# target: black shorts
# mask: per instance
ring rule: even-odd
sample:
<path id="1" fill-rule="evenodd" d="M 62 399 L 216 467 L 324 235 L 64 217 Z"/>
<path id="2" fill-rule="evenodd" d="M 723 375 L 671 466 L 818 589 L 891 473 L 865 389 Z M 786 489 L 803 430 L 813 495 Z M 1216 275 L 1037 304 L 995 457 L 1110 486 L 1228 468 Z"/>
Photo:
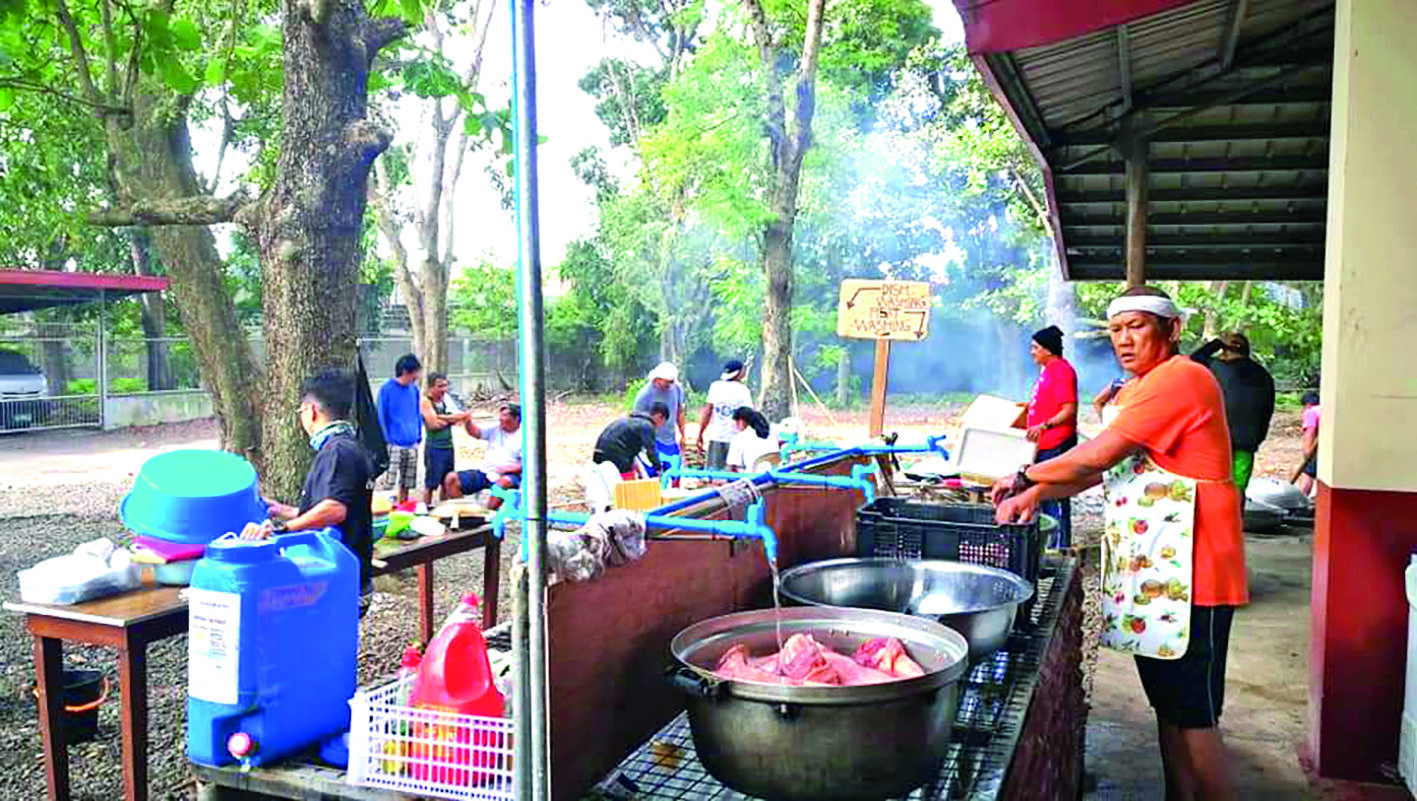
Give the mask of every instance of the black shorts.
<path id="1" fill-rule="evenodd" d="M 1159 719 L 1183 729 L 1213 728 L 1217 725 L 1222 711 L 1228 644 L 1235 606 L 1192 606 L 1189 643 L 1185 654 L 1181 659 L 1167 660 L 1139 656 L 1135 658 L 1140 678 L 1149 702 Z"/>
<path id="2" fill-rule="evenodd" d="M 466 496 L 489 489 L 494 485 L 482 470 L 468 470 L 457 473 L 462 493 Z M 503 477 L 510 479 L 511 485 L 510 489 L 515 489 L 519 487 L 519 474 L 510 474 Z"/>
<path id="3" fill-rule="evenodd" d="M 455 459 L 455 452 L 452 448 L 447 449 L 435 448 L 425 445 L 425 480 L 424 485 L 426 489 L 437 489 L 441 487 L 446 476 L 454 471 Z"/>

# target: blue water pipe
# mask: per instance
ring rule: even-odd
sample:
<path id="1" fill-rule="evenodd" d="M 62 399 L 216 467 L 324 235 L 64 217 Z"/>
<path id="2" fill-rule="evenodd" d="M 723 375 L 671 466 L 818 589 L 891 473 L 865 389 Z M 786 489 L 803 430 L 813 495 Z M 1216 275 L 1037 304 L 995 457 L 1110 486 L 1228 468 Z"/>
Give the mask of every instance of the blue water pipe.
<path id="1" fill-rule="evenodd" d="M 772 481 L 781 484 L 799 484 L 811 486 L 855 489 L 863 492 L 867 505 L 875 501 L 875 485 L 864 477 L 878 472 L 877 465 L 853 465 L 851 476 L 821 476 L 776 469 L 757 474 L 752 474 L 685 468 L 677 468 L 664 476 L 666 482 L 675 478 L 696 478 L 710 480 L 734 481 L 753 480 L 763 475 Z"/>
<path id="2" fill-rule="evenodd" d="M 780 451 L 784 459 L 794 452 L 848 452 L 866 456 L 907 453 L 937 453 L 948 460 L 948 452 L 943 446 L 944 436 L 930 435 L 925 445 L 887 445 L 883 443 L 870 443 L 847 447 L 832 443 L 798 443 L 794 441 L 783 445 Z"/>
<path id="3" fill-rule="evenodd" d="M 766 525 L 764 506 L 761 500 L 748 506 L 745 521 L 721 520 L 705 520 L 659 514 L 645 515 L 647 529 L 678 530 L 736 538 L 757 538 L 762 540 L 768 559 L 776 564 L 778 549 L 778 539 L 772 528 Z M 503 537 L 507 520 L 520 515 L 521 507 L 521 492 L 497 487 L 491 491 L 504 502 L 494 515 L 492 522 L 494 533 L 499 539 Z M 591 515 L 563 512 L 550 512 L 547 517 L 548 523 L 581 526 L 590 520 Z M 525 539 L 523 545 L 523 559 L 526 555 Z"/>

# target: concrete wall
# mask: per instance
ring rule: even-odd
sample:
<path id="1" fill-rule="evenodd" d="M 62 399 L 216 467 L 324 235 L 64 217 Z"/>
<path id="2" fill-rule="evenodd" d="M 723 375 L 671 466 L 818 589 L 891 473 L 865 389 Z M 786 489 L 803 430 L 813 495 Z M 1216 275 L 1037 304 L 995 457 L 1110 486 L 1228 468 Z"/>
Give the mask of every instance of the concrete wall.
<path id="1" fill-rule="evenodd" d="M 1397 757 L 1403 705 L 1407 612 L 1403 573 L 1417 540 L 1417 427 L 1417 248 L 1412 247 L 1414 198 L 1417 188 L 1417 3 L 1412 0 L 1337 0 L 1325 292 L 1319 491 L 1314 544 L 1310 654 L 1309 749 L 1318 774 L 1326 778 L 1382 782 Z"/>
<path id="2" fill-rule="evenodd" d="M 1410 456 L 1417 447 L 1417 379 L 1417 248 L 1413 247 L 1413 200 L 1417 183 L 1417 3 L 1411 0 L 1339 0 L 1337 5 L 1327 235 L 1319 478 L 1332 488 L 1417 492 L 1417 461 Z"/>
<path id="3" fill-rule="evenodd" d="M 106 401 L 103 418 L 105 430 L 128 427 L 180 422 L 211 417 L 213 413 L 210 395 L 203 391 L 195 391 L 108 397 Z"/>

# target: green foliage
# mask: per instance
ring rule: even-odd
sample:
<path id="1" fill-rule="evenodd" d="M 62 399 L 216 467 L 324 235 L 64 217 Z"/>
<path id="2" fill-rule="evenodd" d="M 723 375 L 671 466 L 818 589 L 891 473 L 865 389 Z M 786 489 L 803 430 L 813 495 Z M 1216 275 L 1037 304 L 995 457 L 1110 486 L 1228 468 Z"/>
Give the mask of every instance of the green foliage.
<path id="1" fill-rule="evenodd" d="M 648 383 L 647 378 L 641 377 L 629 381 L 621 397 L 621 404 L 624 409 L 628 410 L 632 409 L 639 394 Z"/>
<path id="2" fill-rule="evenodd" d="M 632 287 L 617 279 L 615 266 L 597 241 L 578 240 L 569 244 L 564 262 L 557 268 L 559 276 L 571 286 L 571 292 L 558 303 L 566 320 L 565 325 L 594 329 L 600 337 L 595 351 L 611 371 L 629 372 L 636 367 L 643 343 L 654 336 L 655 317 L 639 300 Z"/>
<path id="3" fill-rule="evenodd" d="M 476 265 L 465 267 L 453 281 L 449 291 L 450 327 L 470 332 L 478 339 L 499 340 L 508 339 L 516 334 L 518 317 L 516 274 L 514 270 L 485 262 Z"/>

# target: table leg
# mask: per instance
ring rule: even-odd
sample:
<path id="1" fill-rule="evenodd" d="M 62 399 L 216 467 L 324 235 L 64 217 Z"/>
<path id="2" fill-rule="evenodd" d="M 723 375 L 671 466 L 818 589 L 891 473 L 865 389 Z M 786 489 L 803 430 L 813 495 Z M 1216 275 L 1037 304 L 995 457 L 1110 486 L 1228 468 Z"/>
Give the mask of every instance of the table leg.
<path id="1" fill-rule="evenodd" d="M 34 657 L 37 683 L 40 731 L 44 750 L 48 796 L 51 801 L 67 801 L 70 797 L 68 751 L 63 715 L 63 640 L 48 637 L 34 636 Z"/>
<path id="2" fill-rule="evenodd" d="M 425 646 L 431 641 L 435 633 L 434 628 L 435 624 L 434 619 L 435 612 L 434 603 L 434 570 L 432 561 L 418 563 L 416 570 L 417 574 L 420 610 L 420 630 L 422 640 Z"/>
<path id="3" fill-rule="evenodd" d="M 130 641 L 119 653 L 119 676 L 121 687 L 121 707 L 125 801 L 146 801 L 148 789 L 147 751 L 148 747 L 148 698 L 146 660 L 146 642 Z"/>
<path id="4" fill-rule="evenodd" d="M 482 628 L 485 630 L 493 628 L 497 622 L 497 612 L 499 592 L 500 553 L 501 541 L 495 537 L 489 536 L 487 544 L 484 549 L 484 569 L 483 612 Z"/>

